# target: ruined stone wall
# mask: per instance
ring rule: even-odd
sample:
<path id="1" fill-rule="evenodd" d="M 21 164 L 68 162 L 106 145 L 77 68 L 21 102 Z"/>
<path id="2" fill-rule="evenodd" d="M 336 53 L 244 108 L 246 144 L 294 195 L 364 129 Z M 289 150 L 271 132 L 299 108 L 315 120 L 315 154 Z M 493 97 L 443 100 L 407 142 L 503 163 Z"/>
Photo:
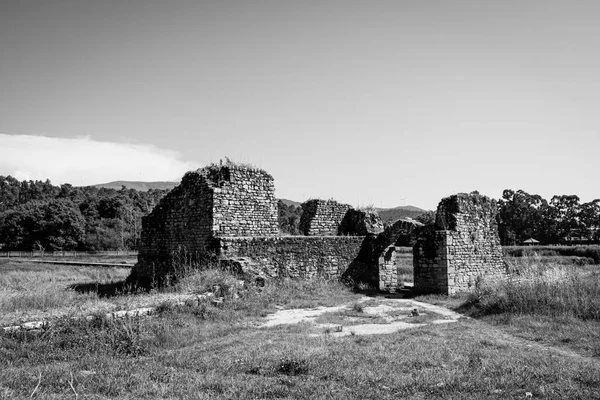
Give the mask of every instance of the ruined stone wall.
<path id="1" fill-rule="evenodd" d="M 401 284 L 398 280 L 398 259 L 396 249 L 396 247 L 392 245 L 385 249 L 378 259 L 379 277 L 379 291 L 394 292 L 399 288 Z"/>
<path id="2" fill-rule="evenodd" d="M 382 219 L 376 211 L 364 210 L 358 210 L 351 208 L 346 212 L 341 221 L 338 232 L 339 235 L 362 236 L 369 234 L 378 234 L 384 231 L 384 225 Z"/>
<path id="3" fill-rule="evenodd" d="M 437 293 L 448 294 L 449 290 L 448 286 L 449 282 L 449 278 L 448 274 L 447 239 L 448 235 L 447 231 L 435 231 L 435 227 L 431 226 L 420 230 L 416 245 L 413 248 L 413 262 L 414 284 L 415 290 L 424 293 Z"/>
<path id="4" fill-rule="evenodd" d="M 153 279 L 171 273 L 179 258 L 193 259 L 210 252 L 217 252 L 215 238 L 233 236 L 274 236 L 279 234 L 277 215 L 277 202 L 274 192 L 273 178 L 263 170 L 228 165 L 224 166 L 210 166 L 200 170 L 187 173 L 183 178 L 181 184 L 166 195 L 148 216 L 143 218 L 141 240 L 138 258 L 138 262 L 132 272 L 136 279 L 141 280 Z"/>
<path id="5" fill-rule="evenodd" d="M 453 294 L 474 289 L 475 284 L 479 277 L 494 279 L 504 276 L 506 272 L 496 222 L 496 205 L 495 201 L 479 194 L 458 194 L 442 200 L 438 207 L 435 228 L 430 228 L 421 233 L 413 251 L 414 259 L 415 289 L 421 292 Z"/>
<path id="6" fill-rule="evenodd" d="M 134 268 L 133 273 L 137 279 L 154 279 L 156 275 L 162 275 L 172 272 L 171 268 L 173 253 L 180 249 L 193 254 L 206 251 L 210 246 L 210 240 L 212 232 L 212 209 L 213 193 L 205 177 L 197 173 L 188 173 L 183 178 L 181 184 L 166 195 L 148 216 L 143 217 L 138 262 Z"/>
<path id="7" fill-rule="evenodd" d="M 303 210 L 300 222 L 299 228 L 302 233 L 307 236 L 333 236 L 338 235 L 340 224 L 346 213 L 351 207 L 346 204 L 341 204 L 333 200 L 324 200 L 314 199 L 306 202 L 301 205 Z"/>
<path id="8" fill-rule="evenodd" d="M 355 236 L 351 237 L 333 236 L 322 237 L 316 236 L 309 237 L 297 236 L 283 236 L 279 237 L 224 237 L 219 239 L 220 258 L 237 264 L 243 269 L 249 269 L 254 275 L 269 277 L 315 278 L 336 279 L 342 277 L 359 253 L 364 238 Z"/>

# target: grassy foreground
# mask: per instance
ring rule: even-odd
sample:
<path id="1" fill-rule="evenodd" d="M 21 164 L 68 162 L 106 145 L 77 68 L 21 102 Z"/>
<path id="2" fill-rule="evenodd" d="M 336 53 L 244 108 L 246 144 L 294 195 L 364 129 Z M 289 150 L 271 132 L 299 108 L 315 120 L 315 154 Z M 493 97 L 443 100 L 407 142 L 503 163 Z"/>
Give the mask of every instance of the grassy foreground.
<path id="1" fill-rule="evenodd" d="M 88 284 L 96 286 L 124 280 L 130 272 L 130 268 L 116 268 L 54 265 L 16 262 L 4 259 L 0 261 L 0 326 L 8 325 L 19 322 L 25 322 L 49 317 L 69 315 L 80 312 L 86 312 L 93 313 L 117 307 L 116 303 L 109 303 L 92 291 L 77 291 L 75 286 Z M 125 303 L 121 307 L 128 307 Z"/>
<path id="2" fill-rule="evenodd" d="M 5 334 L 0 336 L 0 398 L 165 398 L 198 399 L 338 398 L 365 399 L 410 398 L 419 399 L 442 398 L 600 398 L 600 363 L 598 358 L 583 356 L 564 343 L 560 348 L 549 347 L 542 343 L 513 337 L 499 324 L 492 326 L 485 320 L 469 319 L 450 324 L 422 326 L 388 335 L 333 337 L 327 334 L 317 337 L 308 337 L 309 326 L 301 324 L 260 329 L 263 316 L 279 307 L 292 308 L 336 305 L 355 301 L 359 296 L 336 282 L 282 280 L 269 282 L 263 288 L 251 287 L 227 298 L 223 304 L 216 305 L 208 301 L 195 306 L 176 307 L 164 301 L 158 316 L 141 320 L 77 322 L 66 318 L 41 334 Z M 186 291 L 217 284 L 223 287 L 235 286 L 235 278 L 217 271 L 207 271 L 187 278 L 172 290 Z M 480 310 L 485 308 L 463 299 L 461 304 Z M 485 316 L 527 315 L 502 311 Z"/>

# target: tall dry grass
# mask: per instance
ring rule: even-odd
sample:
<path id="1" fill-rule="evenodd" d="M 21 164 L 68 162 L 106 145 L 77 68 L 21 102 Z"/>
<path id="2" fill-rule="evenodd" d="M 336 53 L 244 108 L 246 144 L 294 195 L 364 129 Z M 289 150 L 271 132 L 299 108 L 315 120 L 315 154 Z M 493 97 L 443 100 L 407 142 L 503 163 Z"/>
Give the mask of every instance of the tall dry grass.
<path id="1" fill-rule="evenodd" d="M 582 266 L 540 262 L 540 257 L 527 257 L 519 261 L 513 262 L 511 275 L 505 280 L 498 282 L 481 282 L 470 300 L 477 305 L 483 313 L 488 314 L 497 313 L 543 315 L 553 317 L 573 317 L 583 320 L 593 320 L 600 321 L 600 267 L 594 265 L 588 266 Z"/>

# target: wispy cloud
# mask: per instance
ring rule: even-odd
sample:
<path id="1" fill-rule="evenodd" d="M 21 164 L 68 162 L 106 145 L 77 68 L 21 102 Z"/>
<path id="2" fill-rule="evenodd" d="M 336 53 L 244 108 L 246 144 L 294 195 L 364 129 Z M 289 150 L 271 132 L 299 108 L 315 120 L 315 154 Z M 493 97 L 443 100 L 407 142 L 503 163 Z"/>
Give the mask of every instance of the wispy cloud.
<path id="1" fill-rule="evenodd" d="M 19 179 L 45 180 L 50 179 L 53 184 L 70 183 L 77 186 L 94 184 L 117 180 L 137 180 L 142 181 L 179 180 L 186 171 L 198 168 L 198 163 L 183 161 L 177 151 L 161 149 L 152 145 L 96 141 L 89 137 L 62 138 L 28 135 L 16 135 L 0 134 L 0 175 L 11 175 Z"/>

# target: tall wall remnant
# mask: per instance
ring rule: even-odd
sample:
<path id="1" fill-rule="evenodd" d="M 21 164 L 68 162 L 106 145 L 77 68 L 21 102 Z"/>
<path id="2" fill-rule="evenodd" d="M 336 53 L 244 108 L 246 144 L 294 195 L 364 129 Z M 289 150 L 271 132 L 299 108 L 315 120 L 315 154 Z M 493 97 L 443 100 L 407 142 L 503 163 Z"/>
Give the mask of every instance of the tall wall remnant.
<path id="1" fill-rule="evenodd" d="M 143 218 L 140 250 L 137 264 L 133 272 L 140 278 L 148 278 L 169 273 L 173 266 L 173 258 L 180 249 L 185 249 L 185 254 L 193 256 L 210 252 L 217 252 L 215 237 L 231 237 L 274 236 L 279 235 L 277 201 L 275 197 L 273 177 L 263 170 L 228 164 L 226 165 L 213 165 L 185 174 L 180 185 L 165 196 L 149 215 Z"/>
<path id="2" fill-rule="evenodd" d="M 415 290 L 420 292 L 450 294 L 472 290 L 477 280 L 481 277 L 496 279 L 506 274 L 496 222 L 496 204 L 494 200 L 476 193 L 468 194 L 461 193 L 442 199 L 438 206 L 435 226 L 423 228 L 413 249 L 414 279 Z"/>
<path id="3" fill-rule="evenodd" d="M 332 236 L 337 235 L 342 220 L 351 206 L 347 204 L 341 204 L 333 200 L 327 200 L 313 199 L 303 203 L 301 206 L 303 210 L 299 226 L 301 232 L 307 236 Z"/>

